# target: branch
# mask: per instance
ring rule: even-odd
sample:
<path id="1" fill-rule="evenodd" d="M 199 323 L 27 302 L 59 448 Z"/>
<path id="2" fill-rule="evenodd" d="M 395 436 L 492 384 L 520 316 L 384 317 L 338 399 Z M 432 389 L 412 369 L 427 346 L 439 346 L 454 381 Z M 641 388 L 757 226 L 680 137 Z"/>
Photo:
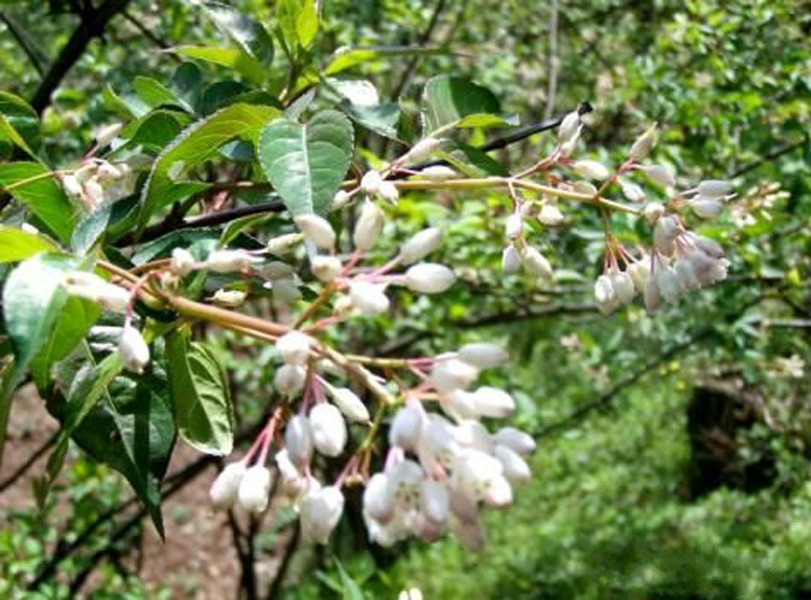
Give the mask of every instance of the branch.
<path id="1" fill-rule="evenodd" d="M 79 25 L 73 33 L 43 78 L 30 103 L 37 113 L 41 114 L 49 104 L 53 93 L 61 83 L 64 77 L 81 57 L 87 48 L 92 39 L 101 35 L 110 21 L 118 14 L 124 10 L 130 0 L 106 0 L 92 14 L 82 17 Z"/>
<path id="2" fill-rule="evenodd" d="M 58 436 L 57 434 L 53 434 L 36 450 L 30 455 L 22 465 L 7 478 L 4 481 L 0 482 L 0 493 L 12 485 L 52 446 L 53 446 Z"/>
<path id="3" fill-rule="evenodd" d="M 124 18 L 131 24 L 145 37 L 162 49 L 168 49 L 172 46 L 167 42 L 149 30 L 142 22 L 129 12 L 124 9 L 121 13 Z M 181 63 L 182 59 L 176 53 L 169 53 L 168 56 Z"/>
<path id="4" fill-rule="evenodd" d="M 411 59 L 404 70 L 397 84 L 391 94 L 392 101 L 397 101 L 410 80 L 420 58 L 420 54 L 415 54 Z M 428 44 L 441 15 L 445 8 L 446 0 L 439 0 L 434 10 L 428 25 L 426 29 L 420 37 L 417 45 L 422 47 Z"/>
<path id="5" fill-rule="evenodd" d="M 290 539 L 286 547 L 280 564 L 271 583 L 266 600 L 275 600 L 280 590 L 291 563 L 297 547 L 300 535 L 300 521 L 297 519 L 293 525 L 293 531 Z"/>
<path id="6" fill-rule="evenodd" d="M 44 75 L 45 67 L 47 63 L 47 59 L 45 55 L 36 45 L 29 35 L 17 21 L 12 17 L 4 12 L 0 12 L 0 21 L 6 24 L 9 31 L 16 40 L 33 65 L 41 78 Z"/>
<path id="7" fill-rule="evenodd" d="M 759 167 L 764 163 L 769 162 L 789 153 L 798 148 L 808 143 L 809 140 L 807 136 L 796 142 L 784 146 L 770 152 L 756 160 L 738 169 L 729 175 L 728 179 L 736 178 L 746 173 Z"/>
<path id="8" fill-rule="evenodd" d="M 558 17 L 559 11 L 558 0 L 551 0 L 551 11 L 549 29 L 549 48 L 548 71 L 547 103 L 544 116 L 546 120 L 550 119 L 554 113 L 556 102 L 559 66 L 558 49 Z"/>

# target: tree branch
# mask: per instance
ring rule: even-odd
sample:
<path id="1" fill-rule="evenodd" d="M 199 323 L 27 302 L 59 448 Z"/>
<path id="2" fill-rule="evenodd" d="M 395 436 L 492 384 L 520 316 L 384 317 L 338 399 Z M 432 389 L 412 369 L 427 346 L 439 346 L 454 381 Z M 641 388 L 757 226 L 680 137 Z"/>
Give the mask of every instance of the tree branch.
<path id="1" fill-rule="evenodd" d="M 41 77 L 44 75 L 45 67 L 47 63 L 47 59 L 45 55 L 36 45 L 29 35 L 17 21 L 12 17 L 4 12 L 0 11 L 0 21 L 6 24 L 9 31 L 16 40 L 33 65 L 36 70 Z"/>
<path id="2" fill-rule="evenodd" d="M 17 468 L 10 476 L 0 483 L 0 493 L 12 485 L 52 446 L 55 442 L 58 436 L 57 434 L 53 434 L 36 450 L 28 457 L 24 463 Z"/>

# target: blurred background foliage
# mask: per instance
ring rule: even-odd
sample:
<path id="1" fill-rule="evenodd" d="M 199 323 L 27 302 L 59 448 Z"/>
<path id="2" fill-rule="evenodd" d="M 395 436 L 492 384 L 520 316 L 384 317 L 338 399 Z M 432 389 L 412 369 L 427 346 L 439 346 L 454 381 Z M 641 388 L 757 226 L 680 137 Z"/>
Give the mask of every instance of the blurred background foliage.
<path id="1" fill-rule="evenodd" d="M 399 298 L 403 318 L 343 330 L 344 343 L 367 348 L 383 339 L 384 351 L 399 347 L 407 354 L 432 353 L 474 339 L 499 339 L 512 349 L 513 363 L 492 381 L 514 391 L 521 407 L 515 421 L 538 436 L 533 481 L 519 493 L 516 507 L 488 518 L 489 545 L 481 555 L 467 553 L 452 539 L 430 546 L 415 542 L 387 551 L 371 547 L 346 524 L 332 552 L 294 555 L 282 597 L 393 597 L 403 587 L 418 586 L 427 598 L 811 598 L 811 409 L 808 365 L 811 358 L 810 246 L 811 202 L 811 4 L 802 0 L 691 1 L 557 0 L 546 2 L 459 0 L 325 1 L 314 55 L 322 66 L 330 53 L 343 46 L 429 46 L 442 52 L 418 56 L 386 56 L 354 66 L 348 73 L 374 82 L 383 98 L 398 99 L 404 111 L 414 115 L 424 81 L 440 73 L 462 74 L 492 89 L 510 112 L 529 124 L 569 110 L 585 99 L 594 106 L 581 152 L 617 164 L 629 144 L 652 120 L 663 130 L 653 158 L 673 166 L 684 179 L 734 178 L 737 195 L 728 214 L 703 231 L 724 242 L 732 262 L 729 280 L 648 317 L 638 305 L 604 319 L 591 306 L 591 282 L 598 273 L 602 243 L 599 220 L 586 207 L 565 208 L 574 226 L 537 236 L 559 271 L 558 285 L 541 293 L 519 279 L 500 276 L 502 198 L 485 195 L 409 195 L 395 208 L 386 235 L 398 240 L 429 222 L 448 231 L 441 258 L 456 268 L 466 283 L 440 300 Z M 81 57 L 45 110 L 43 140 L 56 164 L 76 159 L 98 126 L 115 118 L 104 104 L 102 90 L 126 91 L 137 74 L 166 81 L 179 62 L 165 48 L 224 40 L 191 2 L 133 0 Z M 29 99 L 77 24 L 76 7 L 94 10 L 86 0 L 22 0 L 0 4 L 0 88 Z M 4 516 L 0 537 L 0 592 L 5 595 L 49 559 L 57 530 L 47 504 L 38 508 L 21 506 Z M 50 498 L 69 498 L 69 515 L 60 515 L 60 530 L 79 531 L 129 493 L 121 479 L 79 458 Z M 263 412 L 262 393 L 271 376 L 259 347 L 250 344 L 226 356 L 243 422 Z M 169 596 L 164 581 L 145 582 L 113 561 L 98 565 L 93 598 Z M 498 153 L 510 167 L 528 164 L 551 140 L 542 133 Z M 86 569 L 113 530 L 105 525 L 90 533 L 87 554 L 60 565 L 68 573 Z M 390 157 L 402 147 L 369 133 L 360 140 L 371 156 Z M 275 12 L 271 1 L 245 0 L 231 3 L 269 24 Z M 633 242 L 637 233 L 630 221 L 614 217 L 620 236 Z M 176 597 L 206 597 L 204 578 L 195 590 L 173 591 Z M 62 597 L 69 592 L 55 583 L 38 597 Z M 221 68 L 203 66 L 208 81 L 227 76 Z M 116 543 L 124 550 L 137 538 L 137 528 Z M 472 142 L 484 141 L 484 133 L 472 132 Z M 226 347 L 226 335 L 211 340 Z"/>

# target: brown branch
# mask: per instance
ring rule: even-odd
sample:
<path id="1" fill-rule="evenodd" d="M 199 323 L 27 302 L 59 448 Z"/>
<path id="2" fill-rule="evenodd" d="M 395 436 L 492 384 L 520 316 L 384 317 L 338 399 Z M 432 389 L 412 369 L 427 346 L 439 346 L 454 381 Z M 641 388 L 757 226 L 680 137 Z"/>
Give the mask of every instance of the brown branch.
<path id="1" fill-rule="evenodd" d="M 5 23 L 10 33 L 16 40 L 36 70 L 40 77 L 44 76 L 45 67 L 47 60 L 45 55 L 36 45 L 29 35 L 19 23 L 12 17 L 4 12 L 0 12 L 0 21 Z"/>
<path id="2" fill-rule="evenodd" d="M 31 101 L 31 105 L 40 115 L 50 103 L 52 94 L 58 87 L 68 72 L 78 61 L 86 50 L 91 41 L 102 34 L 110 21 L 118 14 L 124 10 L 130 0 L 107 0 L 91 13 L 83 15 L 79 24 L 43 78 Z"/>
<path id="3" fill-rule="evenodd" d="M 57 434 L 53 434 L 37 449 L 28 457 L 24 463 L 17 468 L 10 476 L 0 483 L 0 493 L 15 483 L 41 456 L 45 454 L 50 447 L 53 446 L 58 436 Z"/>

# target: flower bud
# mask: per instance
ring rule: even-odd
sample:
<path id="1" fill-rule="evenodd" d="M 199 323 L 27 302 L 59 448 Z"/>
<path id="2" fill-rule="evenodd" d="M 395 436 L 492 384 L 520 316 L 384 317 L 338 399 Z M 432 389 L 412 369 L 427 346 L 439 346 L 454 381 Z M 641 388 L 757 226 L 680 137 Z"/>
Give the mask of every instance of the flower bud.
<path id="1" fill-rule="evenodd" d="M 695 273 L 693 266 L 692 261 L 685 257 L 683 257 L 676 261 L 674 267 L 677 278 L 681 287 L 686 290 L 698 289 L 701 285 Z"/>
<path id="2" fill-rule="evenodd" d="M 594 185 L 589 182 L 585 181 L 576 181 L 573 186 L 575 191 L 582 194 L 589 196 L 595 196 L 598 191 Z"/>
<path id="3" fill-rule="evenodd" d="M 216 305 L 234 308 L 240 305 L 245 301 L 247 295 L 246 292 L 238 290 L 232 290 L 218 289 L 210 300 Z"/>
<path id="4" fill-rule="evenodd" d="M 338 210 L 344 207 L 351 200 L 351 196 L 346 190 L 340 189 L 335 195 L 330 206 L 330 210 Z"/>
<path id="5" fill-rule="evenodd" d="M 484 386 L 477 389 L 473 392 L 476 410 L 478 414 L 485 417 L 498 418 L 504 418 L 510 415 L 515 409 L 515 403 L 512 397 L 506 392 L 498 388 L 488 386 Z"/>
<path id="6" fill-rule="evenodd" d="M 526 433 L 513 427 L 505 427 L 498 430 L 494 436 L 494 440 L 497 445 L 505 446 L 511 449 L 520 455 L 527 455 L 533 453 L 536 447 L 536 444 L 533 438 Z"/>
<path id="7" fill-rule="evenodd" d="M 285 428 L 284 437 L 285 445 L 289 457 L 293 464 L 302 469 L 309 465 L 313 452 L 313 444 L 312 433 L 309 420 L 302 415 L 296 415 L 289 420 Z"/>
<path id="8" fill-rule="evenodd" d="M 660 218 L 665 214 L 665 207 L 661 203 L 655 202 L 649 202 L 643 209 L 643 214 L 645 218 L 649 224 L 654 224 Z"/>
<path id="9" fill-rule="evenodd" d="M 656 273 L 656 280 L 661 297 L 667 302 L 671 303 L 676 301 L 682 295 L 682 289 L 679 278 L 673 268 L 662 264 Z"/>
<path id="10" fill-rule="evenodd" d="M 73 175 L 69 174 L 62 177 L 61 180 L 63 187 L 65 191 L 68 195 L 76 198 L 81 197 L 83 193 L 83 189 L 77 178 Z"/>
<path id="11" fill-rule="evenodd" d="M 296 330 L 292 330 L 277 339 L 275 346 L 285 364 L 302 365 L 306 364 L 310 350 L 311 340 L 309 336 Z"/>
<path id="12" fill-rule="evenodd" d="M 118 348 L 120 354 L 125 368 L 136 373 L 142 373 L 150 358 L 149 348 L 141 334 L 136 328 L 129 324 L 126 324 L 123 329 Z"/>
<path id="13" fill-rule="evenodd" d="M 675 239 L 679 232 L 679 225 L 674 216 L 662 216 L 655 224 L 653 238 L 656 249 L 666 256 L 672 255 L 675 249 Z"/>
<path id="14" fill-rule="evenodd" d="M 508 216 L 505 222 L 505 234 L 508 240 L 514 240 L 518 238 L 522 235 L 523 227 L 523 220 L 522 215 L 518 212 L 514 212 Z"/>
<path id="15" fill-rule="evenodd" d="M 388 434 L 389 445 L 395 447 L 399 447 L 405 450 L 413 450 L 416 446 L 421 435 L 423 420 L 423 416 L 421 410 L 413 404 L 409 403 L 397 411 L 391 423 Z"/>
<path id="16" fill-rule="evenodd" d="M 624 304 L 629 304 L 633 300 L 635 293 L 635 288 L 633 280 L 630 274 L 624 270 L 611 275 L 611 280 L 612 286 L 618 300 Z"/>
<path id="17" fill-rule="evenodd" d="M 547 226 L 559 226 L 565 221 L 563 214 L 557 206 L 546 202 L 542 207 L 538 215 L 538 221 Z"/>
<path id="18" fill-rule="evenodd" d="M 410 267 L 405 274 L 405 285 L 413 291 L 421 293 L 432 294 L 440 293 L 446 291 L 455 281 L 456 277 L 452 270 L 443 265 L 434 263 L 419 263 Z"/>
<path id="19" fill-rule="evenodd" d="M 697 236 L 694 241 L 696 247 L 709 257 L 716 258 L 723 258 L 725 255 L 723 248 L 715 241 L 709 238 Z"/>
<path id="20" fill-rule="evenodd" d="M 281 278 L 273 281 L 270 285 L 273 291 L 275 301 L 286 304 L 290 304 L 298 300 L 302 297 L 302 294 L 293 278 Z"/>
<path id="21" fill-rule="evenodd" d="M 438 358 L 432 370 L 428 381 L 440 393 L 448 393 L 457 389 L 463 389 L 471 384 L 478 374 L 478 369 L 471 365 L 456 358 Z"/>
<path id="22" fill-rule="evenodd" d="M 699 196 L 703 196 L 707 198 L 711 198 L 718 199 L 731 193 L 732 187 L 729 182 L 722 180 L 706 180 L 699 183 L 697 190 Z"/>
<path id="23" fill-rule="evenodd" d="M 385 285 L 381 284 L 375 284 L 364 281 L 352 281 L 349 286 L 349 296 L 353 305 L 363 314 L 371 316 L 379 314 L 388 310 L 389 306 L 389 298 L 384 294 Z"/>
<path id="24" fill-rule="evenodd" d="M 284 262 L 273 260 L 261 266 L 260 272 L 263 276 L 271 280 L 284 279 L 292 278 L 295 273 L 295 269 L 290 265 Z"/>
<path id="25" fill-rule="evenodd" d="M 522 250 L 521 258 L 524 268 L 532 275 L 546 279 L 551 279 L 553 275 L 553 271 L 550 263 L 538 250 L 531 246 L 525 246 Z"/>
<path id="26" fill-rule="evenodd" d="M 255 465 L 246 470 L 241 480 L 238 490 L 238 502 L 241 507 L 250 512 L 257 513 L 262 513 L 267 507 L 269 500 L 269 496 L 271 485 L 271 471 L 262 465 Z"/>
<path id="27" fill-rule="evenodd" d="M 239 488 L 244 475 L 246 471 L 246 466 L 243 461 L 227 464 L 214 481 L 209 492 L 210 499 L 216 509 L 227 509 L 233 506 L 237 498 Z"/>
<path id="28" fill-rule="evenodd" d="M 363 203 L 353 234 L 353 242 L 357 250 L 366 251 L 373 247 L 379 236 L 385 223 L 385 215 L 381 209 L 374 203 L 368 200 Z"/>
<path id="29" fill-rule="evenodd" d="M 636 290 L 641 293 L 645 291 L 645 284 L 648 278 L 650 270 L 649 262 L 644 256 L 643 258 L 630 264 L 627 270 L 633 281 Z"/>
<path id="30" fill-rule="evenodd" d="M 435 151 L 440 148 L 441 140 L 433 137 L 428 137 L 417 142 L 401 159 L 403 164 L 417 163 L 425 160 Z"/>
<path id="31" fill-rule="evenodd" d="M 390 203 L 395 204 L 399 199 L 400 194 L 398 189 L 396 185 L 392 182 L 388 181 L 382 181 L 380 188 L 379 196 Z"/>
<path id="32" fill-rule="evenodd" d="M 311 259 L 311 269 L 316 278 L 325 283 L 329 283 L 335 279 L 340 275 L 342 267 L 342 262 L 336 257 L 332 256 L 319 255 Z"/>
<path id="33" fill-rule="evenodd" d="M 383 473 L 376 473 L 371 477 L 367 483 L 362 497 L 363 511 L 377 521 L 381 523 L 386 523 L 390 521 L 394 514 L 394 505 L 393 500 L 389 492 L 389 477 Z"/>
<path id="34" fill-rule="evenodd" d="M 360 187 L 363 192 L 371 196 L 377 196 L 380 192 L 380 187 L 383 180 L 380 173 L 374 170 L 370 170 L 361 179 Z"/>
<path id="35" fill-rule="evenodd" d="M 173 249 L 170 264 L 170 269 L 175 273 L 181 276 L 186 276 L 195 268 L 196 262 L 192 254 L 183 248 L 178 247 Z"/>
<path id="36" fill-rule="evenodd" d="M 461 389 L 457 389 L 440 396 L 440 404 L 444 412 L 455 419 L 466 419 L 478 417 L 478 413 L 476 407 L 475 397 L 473 393 Z"/>
<path id="37" fill-rule="evenodd" d="M 413 587 L 411 588 L 402 590 L 398 595 L 397 600 L 424 600 L 423 594 L 419 588 Z"/>
<path id="38" fill-rule="evenodd" d="M 287 396 L 291 396 L 299 392 L 303 387 L 306 377 L 306 370 L 303 366 L 296 364 L 284 364 L 276 370 L 274 377 L 274 386 L 280 394 Z"/>
<path id="39" fill-rule="evenodd" d="M 441 242 L 442 236 L 440 228 L 436 227 L 431 227 L 420 231 L 402 245 L 400 252 L 400 260 L 403 264 L 408 265 L 420 260 L 438 248 Z"/>
<path id="40" fill-rule="evenodd" d="M 482 342 L 478 343 L 471 343 L 463 345 L 458 351 L 458 355 L 461 360 L 469 364 L 482 369 L 498 367 L 506 363 L 509 359 L 509 353 L 501 346 L 491 343 Z"/>
<path id="41" fill-rule="evenodd" d="M 446 523 L 450 512 L 450 504 L 449 495 L 446 487 L 437 481 L 426 479 L 421 482 L 420 487 L 420 511 L 431 521 L 438 524 Z"/>
<path id="42" fill-rule="evenodd" d="M 674 187 L 676 182 L 673 172 L 667 167 L 663 165 L 650 165 L 646 166 L 641 166 L 640 169 L 652 180 L 666 187 Z"/>
<path id="43" fill-rule="evenodd" d="M 217 273 L 228 273 L 246 270 L 250 268 L 258 259 L 246 251 L 242 250 L 219 249 L 210 253 L 204 264 L 206 268 Z"/>
<path id="44" fill-rule="evenodd" d="M 95 138 L 97 146 L 102 147 L 106 146 L 120 133 L 123 128 L 123 123 L 114 123 L 100 128 L 96 133 Z"/>
<path id="45" fill-rule="evenodd" d="M 333 405 L 326 403 L 319 403 L 311 409 L 308 417 L 314 445 L 317 451 L 324 456 L 335 457 L 342 453 L 347 441 L 347 432 L 345 422 L 339 410 Z"/>
<path id="46" fill-rule="evenodd" d="M 648 156 L 656 141 L 657 135 L 657 124 L 654 123 L 639 137 L 635 141 L 632 145 L 628 155 L 629 160 L 635 162 L 640 162 Z"/>
<path id="47" fill-rule="evenodd" d="M 718 217 L 724 208 L 722 202 L 716 199 L 707 198 L 700 196 L 689 202 L 689 206 L 698 217 L 705 219 L 713 219 Z"/>
<path id="48" fill-rule="evenodd" d="M 301 231 L 305 239 L 309 241 L 318 248 L 328 250 L 332 249 L 335 243 L 336 235 L 330 223 L 324 218 L 314 214 L 296 216 L 294 220 Z"/>
<path id="49" fill-rule="evenodd" d="M 521 483 L 529 481 L 531 477 L 531 472 L 529 467 L 525 460 L 517 453 L 509 447 L 496 444 L 494 451 L 494 455 L 502 463 L 505 478 L 511 483 Z"/>
<path id="50" fill-rule="evenodd" d="M 620 178 L 618 182 L 620 186 L 622 194 L 631 202 L 642 202 L 646 200 L 646 195 L 643 189 L 636 183 Z"/>
<path id="51" fill-rule="evenodd" d="M 579 113 L 576 111 L 571 111 L 564 116 L 558 130 L 558 141 L 562 144 L 568 142 L 577 135 L 581 125 L 581 119 Z"/>
<path id="52" fill-rule="evenodd" d="M 283 256 L 288 253 L 301 242 L 303 236 L 299 233 L 291 233 L 271 238 L 267 244 L 267 251 L 277 256 Z"/>
<path id="53" fill-rule="evenodd" d="M 475 419 L 466 419 L 459 422 L 456 432 L 456 437 L 459 444 L 465 447 L 474 449 L 488 454 L 492 452 L 494 446 L 492 437 L 479 420 Z"/>
<path id="54" fill-rule="evenodd" d="M 595 280 L 594 289 L 594 296 L 598 309 L 605 314 L 604 310 L 609 309 L 613 303 L 616 297 L 616 295 L 611 278 L 608 274 L 602 274 Z"/>
<path id="55" fill-rule="evenodd" d="M 644 302 L 647 312 L 650 314 L 656 311 L 660 304 L 660 293 L 656 278 L 650 276 L 645 280 L 644 293 Z"/>
<path id="56" fill-rule="evenodd" d="M 582 178 L 603 181 L 609 178 L 610 174 L 609 170 L 600 162 L 593 160 L 581 160 L 573 162 L 572 166 L 573 168 Z"/>
<path id="57" fill-rule="evenodd" d="M 88 204 L 88 208 L 92 210 L 103 204 L 105 200 L 105 193 L 103 188 L 96 177 L 92 177 L 83 183 L 84 197 Z"/>
<path id="58" fill-rule="evenodd" d="M 300 505 L 300 517 L 302 540 L 306 543 L 326 544 L 332 532 L 340 520 L 344 507 L 344 497 L 339 488 L 335 486 L 329 486 L 306 494 Z"/>
<path id="59" fill-rule="evenodd" d="M 343 414 L 345 416 L 352 421 L 357 422 L 369 422 L 370 416 L 367 408 L 356 394 L 351 389 L 343 387 L 337 388 L 330 386 L 327 389 L 334 403 Z"/>
<path id="60" fill-rule="evenodd" d="M 66 291 L 72 295 L 76 295 L 99 304 L 106 309 L 118 312 L 125 312 L 131 298 L 130 292 L 122 287 L 112 284 L 92 273 L 81 271 L 76 271 L 67 275 L 65 279 Z"/>
<path id="61" fill-rule="evenodd" d="M 103 181 L 110 180 L 115 180 L 120 178 L 124 175 L 120 170 L 108 162 L 104 162 L 98 166 L 97 173 L 99 180 Z"/>
<path id="62" fill-rule="evenodd" d="M 420 178 L 430 181 L 445 181 L 457 178 L 458 176 L 457 172 L 453 169 L 444 165 L 433 165 L 425 168 L 419 171 L 418 174 Z"/>
<path id="63" fill-rule="evenodd" d="M 505 275 L 517 274 L 520 270 L 521 264 L 521 258 L 518 249 L 513 245 L 511 244 L 504 248 L 502 255 L 502 273 Z"/>

